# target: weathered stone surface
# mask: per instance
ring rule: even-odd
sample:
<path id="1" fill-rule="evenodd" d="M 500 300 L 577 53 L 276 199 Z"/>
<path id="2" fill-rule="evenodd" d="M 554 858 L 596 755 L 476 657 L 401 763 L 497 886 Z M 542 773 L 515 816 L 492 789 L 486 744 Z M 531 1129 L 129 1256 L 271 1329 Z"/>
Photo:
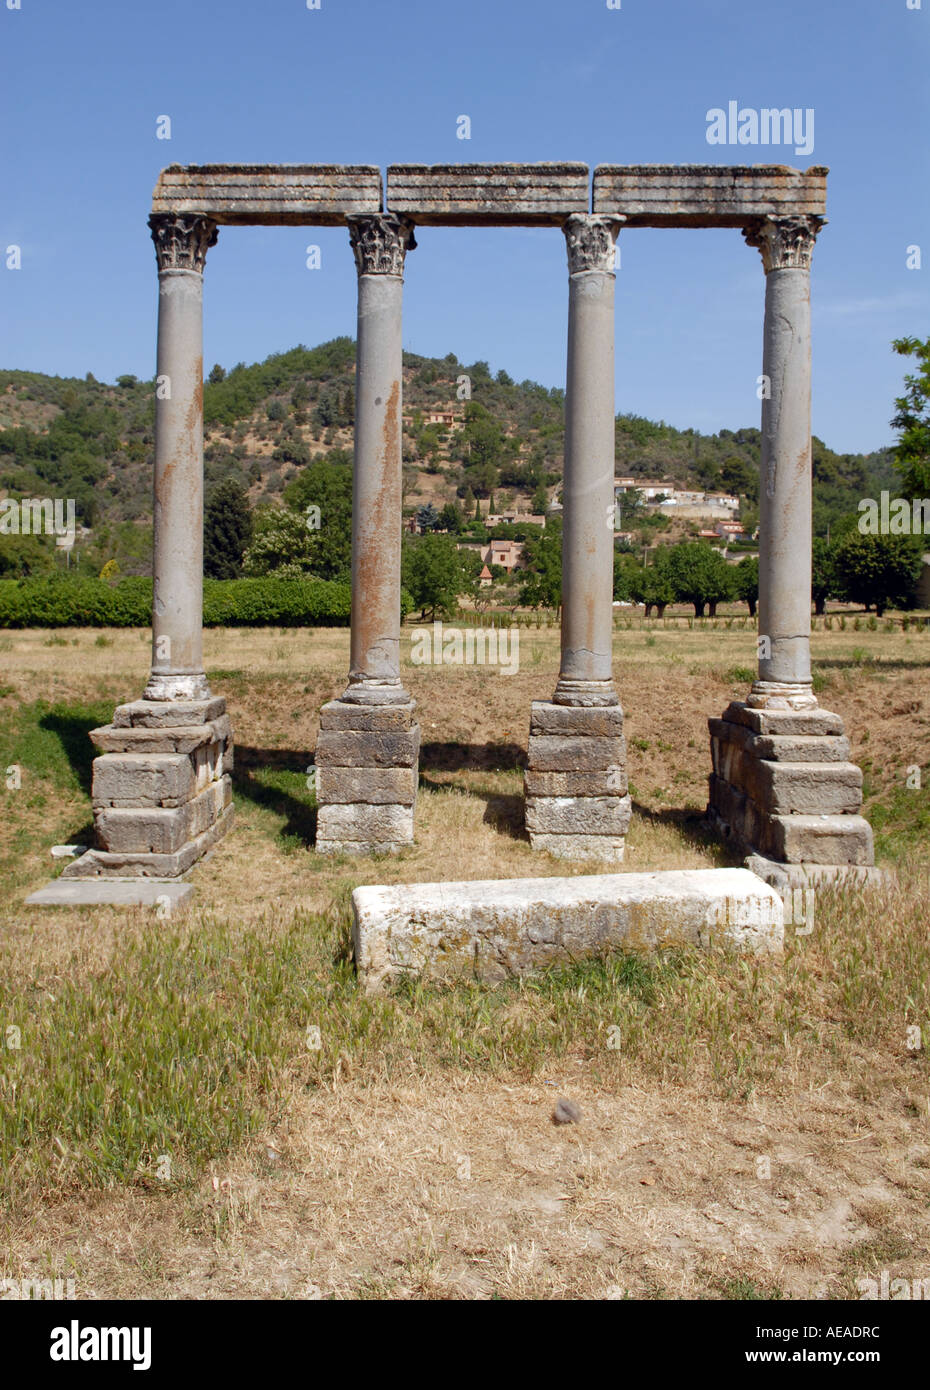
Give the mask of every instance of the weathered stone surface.
<path id="1" fill-rule="evenodd" d="M 589 170 L 587 164 L 571 163 L 392 165 L 387 168 L 386 205 L 392 212 L 406 214 L 422 225 L 559 225 L 568 214 L 589 212 Z"/>
<path id="2" fill-rule="evenodd" d="M 554 833 L 546 831 L 529 831 L 530 844 L 534 851 L 547 853 L 556 858 L 571 861 L 587 861 L 617 863 L 624 862 L 625 838 L 621 835 L 574 833 Z"/>
<path id="3" fill-rule="evenodd" d="M 153 213 L 203 213 L 219 224 L 308 225 L 343 225 L 347 214 L 380 212 L 382 203 L 382 180 L 378 166 L 327 165 L 172 165 L 162 170 L 153 194 Z"/>
<path id="4" fill-rule="evenodd" d="M 417 785 L 417 771 L 414 767 L 358 768 L 328 765 L 317 767 L 316 798 L 318 806 L 345 803 L 413 805 L 416 799 Z"/>
<path id="5" fill-rule="evenodd" d="M 226 713 L 225 700 L 221 697 L 212 697 L 206 700 L 190 701 L 159 701 L 139 700 L 116 707 L 113 723 L 114 728 L 145 728 L 149 729 L 200 726 L 222 718 Z"/>
<path id="6" fill-rule="evenodd" d="M 802 171 L 785 166 L 667 165 L 641 165 L 625 166 L 606 164 L 596 166 L 593 178 L 593 209 L 594 213 L 623 215 L 627 226 L 677 226 L 742 227 L 752 220 L 768 216 L 791 217 L 824 215 L 826 203 L 826 168 L 818 165 Z"/>
<path id="7" fill-rule="evenodd" d="M 728 722 L 748 726 L 755 734 L 800 736 L 817 735 L 842 735 L 844 731 L 843 722 L 839 715 L 820 708 L 800 711 L 752 708 L 743 702 L 732 702 L 724 712 L 723 719 Z"/>
<path id="8" fill-rule="evenodd" d="M 872 865 L 874 861 L 873 835 L 871 827 L 865 819 L 856 815 L 773 815 L 770 819 L 770 831 L 762 848 L 775 859 L 793 862 L 810 862 L 832 865 Z"/>
<path id="9" fill-rule="evenodd" d="M 626 835 L 631 817 L 631 802 L 629 797 L 535 797 L 527 801 L 525 813 L 527 830 L 570 835 L 589 834 Z"/>
<path id="10" fill-rule="evenodd" d="M 113 725 L 104 726 L 90 731 L 89 737 L 97 749 L 106 754 L 135 753 L 144 754 L 190 753 L 200 746 L 212 741 L 215 737 L 215 723 L 189 727 L 171 728 L 117 727 Z"/>
<path id="11" fill-rule="evenodd" d="M 622 766 L 618 765 L 603 771 L 549 771 L 527 770 L 524 775 L 524 789 L 527 797 L 597 797 L 612 796 L 618 798 L 626 795 L 628 788 L 627 774 Z"/>
<path id="12" fill-rule="evenodd" d="M 752 798 L 731 784 L 711 774 L 709 812 L 720 821 L 725 834 L 739 844 L 768 858 L 795 863 L 809 862 L 824 865 L 873 864 L 874 857 L 871 827 L 862 817 L 854 814 L 776 814 L 761 809 Z"/>
<path id="13" fill-rule="evenodd" d="M 800 734 L 796 735 L 756 735 L 747 725 L 711 718 L 708 722 L 712 744 L 717 740 L 734 744 L 759 759 L 782 762 L 806 762 L 815 763 L 844 762 L 849 760 L 850 744 L 845 735 Z"/>
<path id="14" fill-rule="evenodd" d="M 348 845 L 360 845 L 363 852 L 372 846 L 401 845 L 413 842 L 413 806 L 393 804 L 353 804 L 327 804 L 319 807 L 317 827 L 317 851 L 321 844 L 344 848 Z"/>
<path id="15" fill-rule="evenodd" d="M 189 909 L 194 891 L 192 884 L 146 879 L 126 880 L 86 878 L 63 879 L 59 878 L 29 896 L 25 901 L 26 906 L 65 907 L 70 908 L 91 906 L 144 907 L 157 909 L 161 915 L 171 916 Z"/>
<path id="16" fill-rule="evenodd" d="M 316 748 L 316 761 L 319 768 L 328 765 L 354 767 L 409 767 L 416 764 L 419 746 L 419 725 L 410 730 L 396 733 L 323 730 L 319 733 Z"/>
<path id="17" fill-rule="evenodd" d="M 169 808 L 156 807 L 134 808 L 102 808 L 95 814 L 95 826 L 99 842 L 109 853 L 122 854 L 138 853 L 161 855 L 175 854 L 211 826 L 231 800 L 231 787 L 228 777 L 223 777 L 180 806 Z"/>
<path id="18" fill-rule="evenodd" d="M 624 715 L 620 705 L 591 707 L 567 706 L 545 701 L 533 701 L 531 705 L 531 716 L 530 733 L 532 738 L 538 735 L 559 735 L 611 737 L 622 735 Z"/>
<path id="19" fill-rule="evenodd" d="M 779 814 L 840 814 L 858 812 L 862 801 L 862 774 L 857 765 L 850 763 L 813 764 L 805 763 L 780 763 L 757 761 L 743 788 L 765 809 Z"/>
<path id="20" fill-rule="evenodd" d="M 755 873 L 784 897 L 787 892 L 798 889 L 814 889 L 823 886 L 859 887 L 865 885 L 883 886 L 894 880 L 895 875 L 893 871 L 869 865 L 798 863 L 780 863 L 758 854 L 750 854 L 745 861 L 745 867 Z"/>
<path id="21" fill-rule="evenodd" d="M 234 818 L 234 808 L 231 804 L 226 806 L 219 818 L 207 829 L 175 853 L 117 852 L 93 849 L 66 866 L 60 878 L 147 878 L 176 879 L 185 873 L 231 828 Z"/>
<path id="22" fill-rule="evenodd" d="M 347 701 L 333 700 L 323 705 L 320 712 L 320 729 L 326 731 L 353 731 L 390 733 L 410 731 L 414 726 L 415 701 L 397 705 L 366 706 Z"/>
<path id="23" fill-rule="evenodd" d="M 557 962 L 620 949 L 649 949 L 672 944 L 690 944 L 705 948 L 716 945 L 761 953 L 780 952 L 783 942 L 783 906 L 778 893 L 745 869 L 713 869 L 660 873 L 362 887 L 353 893 L 355 953 L 358 969 L 367 990 L 376 991 L 400 977 L 423 974 L 437 979 L 471 974 L 492 981 L 528 974 Z"/>
<path id="24" fill-rule="evenodd" d="M 191 798 L 197 786 L 197 776 L 192 758 L 184 754 L 103 754 L 93 761 L 92 797 L 95 806 L 134 807 L 176 807 Z"/>
<path id="25" fill-rule="evenodd" d="M 580 737 L 557 735 L 531 735 L 528 746 L 528 767 L 535 771 L 603 771 L 625 765 L 626 757 L 625 741 L 622 736 L 606 737 L 596 735 Z"/>

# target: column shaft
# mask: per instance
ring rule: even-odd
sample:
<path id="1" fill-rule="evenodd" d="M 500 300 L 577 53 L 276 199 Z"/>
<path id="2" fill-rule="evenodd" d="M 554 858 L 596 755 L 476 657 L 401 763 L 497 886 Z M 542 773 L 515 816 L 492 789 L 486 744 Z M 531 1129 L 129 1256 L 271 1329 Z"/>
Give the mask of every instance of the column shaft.
<path id="1" fill-rule="evenodd" d="M 759 672 L 748 703 L 761 707 L 771 700 L 787 701 L 794 708 L 814 707 L 810 665 L 812 530 L 810 261 L 815 237 L 823 219 L 805 218 L 766 221 L 746 231 L 747 240 L 761 249 L 766 272 L 760 496 L 759 617 Z"/>
<path id="2" fill-rule="evenodd" d="M 405 703 L 410 697 L 401 685 L 399 664 L 402 497 L 402 311 L 404 255 L 413 242 L 412 227 L 399 217 L 350 217 L 350 228 L 359 271 L 355 428 L 353 478 L 352 604 L 349 684 L 343 698 L 354 703 Z"/>
<path id="3" fill-rule="evenodd" d="M 619 219 L 581 215 L 568 218 L 565 229 L 569 253 L 569 308 L 563 488 L 562 605 L 560 674 L 554 697 L 556 703 L 587 705 L 617 703 L 612 681 L 614 461 L 615 451 L 614 388 L 614 255 Z"/>
<path id="4" fill-rule="evenodd" d="M 154 569 L 152 667 L 144 698 L 163 701 L 207 698 L 210 694 L 203 667 L 202 636 L 203 524 L 203 367 L 202 322 L 203 267 L 207 246 L 216 242 L 216 226 L 206 218 L 152 217 L 151 222 L 159 260 L 159 289 L 154 480 Z"/>

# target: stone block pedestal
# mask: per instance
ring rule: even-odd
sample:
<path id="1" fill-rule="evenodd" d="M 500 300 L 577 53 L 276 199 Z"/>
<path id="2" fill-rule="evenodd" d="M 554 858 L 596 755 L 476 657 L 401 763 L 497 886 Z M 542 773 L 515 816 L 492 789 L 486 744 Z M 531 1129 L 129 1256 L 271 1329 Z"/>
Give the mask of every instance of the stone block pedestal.
<path id="1" fill-rule="evenodd" d="M 117 707 L 112 724 L 93 730 L 90 736 L 100 755 L 94 760 L 92 792 L 96 846 L 64 869 L 62 878 L 178 878 L 230 828 L 233 815 L 230 773 L 233 759 L 232 733 L 223 698 L 192 701 L 137 701 Z"/>
<path id="2" fill-rule="evenodd" d="M 562 858 L 622 861 L 631 812 L 626 773 L 626 746 L 623 734 L 623 711 L 619 705 L 581 707 L 534 700 L 532 706 L 527 769 L 524 780 L 526 825 L 532 847 Z"/>
<path id="3" fill-rule="evenodd" d="M 316 752 L 316 790 L 318 809 L 316 849 L 321 853 L 341 852 L 363 854 L 394 852 L 413 843 L 420 729 L 414 719 L 415 701 L 388 705 L 366 705 L 335 699 L 323 706 Z"/>
<path id="4" fill-rule="evenodd" d="M 724 836 L 748 851 L 779 863 L 831 866 L 870 866 L 874 862 L 872 830 L 860 812 L 862 797 L 862 771 L 849 760 L 849 747 L 839 715 L 817 708 L 797 710 L 753 707 L 734 701 L 720 719 L 709 719 L 713 771 L 711 776 L 708 815 L 717 822 Z"/>

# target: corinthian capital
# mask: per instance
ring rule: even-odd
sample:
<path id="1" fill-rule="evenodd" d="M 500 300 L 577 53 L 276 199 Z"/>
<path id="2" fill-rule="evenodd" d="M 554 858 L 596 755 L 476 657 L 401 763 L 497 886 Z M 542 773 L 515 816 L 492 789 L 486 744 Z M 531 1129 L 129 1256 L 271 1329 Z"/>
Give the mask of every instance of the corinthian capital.
<path id="1" fill-rule="evenodd" d="M 158 270 L 191 270 L 203 273 L 207 250 L 217 243 L 218 231 L 217 224 L 208 217 L 194 214 L 152 214 L 148 223 L 155 246 Z"/>
<path id="2" fill-rule="evenodd" d="M 619 216 L 584 214 L 573 214 L 566 218 L 563 225 L 567 246 L 570 275 L 585 271 L 595 271 L 614 272 L 616 240 L 624 218 Z"/>
<path id="3" fill-rule="evenodd" d="M 810 269 L 814 244 L 817 235 L 826 221 L 824 217 L 816 215 L 777 218 L 771 215 L 764 218 L 755 219 L 742 229 L 744 237 L 749 245 L 760 250 L 766 275 L 772 270 L 788 268 Z"/>
<path id="4" fill-rule="evenodd" d="M 359 274 L 375 274 L 403 276 L 406 251 L 416 248 L 413 221 L 401 215 L 389 213 L 385 214 L 352 214 L 347 218 L 351 244 Z"/>

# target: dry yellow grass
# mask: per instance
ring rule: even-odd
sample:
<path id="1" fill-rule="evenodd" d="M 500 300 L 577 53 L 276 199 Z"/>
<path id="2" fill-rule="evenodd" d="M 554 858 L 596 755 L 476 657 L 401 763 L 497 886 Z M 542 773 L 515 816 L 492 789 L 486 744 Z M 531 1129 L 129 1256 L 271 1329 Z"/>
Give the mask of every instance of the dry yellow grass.
<path id="1" fill-rule="evenodd" d="M 899 797 L 907 766 L 927 767 L 929 634 L 834 631 L 814 636 L 822 702 L 845 716 L 856 759 L 869 762 L 869 806 L 894 811 L 885 839 L 902 871 L 897 890 L 821 897 L 813 938 L 790 942 L 785 962 L 760 967 L 701 957 L 617 976 L 596 965 L 536 987 L 415 991 L 372 1009 L 358 995 L 344 961 L 347 891 L 357 883 L 587 872 L 532 854 L 521 830 L 520 788 L 530 700 L 550 693 L 559 663 L 556 631 L 521 632 L 521 672 L 508 678 L 473 669 L 404 667 L 423 728 L 417 845 L 394 859 L 320 860 L 307 845 L 312 816 L 302 784 L 322 702 L 340 690 L 348 658 L 346 632 L 208 632 L 206 661 L 230 707 L 239 748 L 237 828 L 193 874 L 197 905 L 185 923 L 154 929 L 143 914 L 24 911 L 22 897 L 49 876 L 48 844 L 74 836 L 88 820 L 86 769 L 64 779 L 61 743 L 77 758 L 82 731 L 31 707 L 117 703 L 142 689 L 149 649 L 137 633 L 64 634 L 64 647 L 35 632 L 0 634 L 1 716 L 22 745 L 23 789 L 5 793 L 0 852 L 12 890 L 0 912 L 0 1024 L 21 1013 L 48 1074 L 65 1076 L 79 1050 L 66 1034 L 79 1018 L 112 1054 L 114 1075 L 133 1046 L 154 1065 L 175 1045 L 143 1006 L 152 982 L 176 970 L 180 998 L 214 1002 L 199 1018 L 201 1047 L 241 1069 L 219 1085 L 252 1098 L 257 1116 L 231 1150 L 211 1145 L 206 1119 L 192 1115 L 174 1131 L 175 1182 L 159 1184 L 151 1152 L 88 1178 L 85 1164 L 100 1136 L 75 1137 L 40 1122 L 12 1164 L 25 1178 L 6 1212 L 1 1276 L 53 1272 L 76 1277 L 78 1297 L 613 1297 L 854 1296 L 856 1279 L 885 1268 L 909 1278 L 930 1276 L 930 1118 L 926 1053 L 908 1046 L 915 1024 L 930 1042 L 927 846 L 913 830 L 924 803 Z M 706 719 L 746 690 L 738 669 L 752 665 L 753 632 L 724 628 L 617 632 L 616 655 L 636 807 L 624 870 L 724 863 L 700 824 L 708 766 Z M 555 1128 L 548 1117 L 560 1093 L 581 1104 L 582 1124 Z M 281 1017 L 252 1045 L 245 1037 L 257 1008 Z M 123 1034 L 89 1009 L 95 997 L 121 1011 Z M 278 993 L 266 985 L 264 960 L 289 962 Z M 7 1103 L 19 1060 L 4 1054 L 0 1080 Z M 302 1030 L 320 1025 L 323 1048 L 308 1054 Z M 609 1026 L 621 1027 L 622 1051 L 606 1047 Z"/>

